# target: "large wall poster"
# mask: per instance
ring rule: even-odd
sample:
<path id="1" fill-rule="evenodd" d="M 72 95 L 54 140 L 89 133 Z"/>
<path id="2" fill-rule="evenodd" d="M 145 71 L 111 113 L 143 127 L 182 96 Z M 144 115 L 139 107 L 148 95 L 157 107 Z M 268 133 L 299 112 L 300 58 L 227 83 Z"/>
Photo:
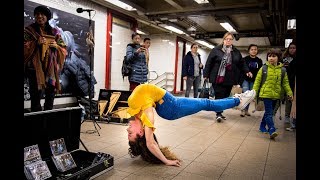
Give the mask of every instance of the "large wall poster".
<path id="1" fill-rule="evenodd" d="M 76 61 L 85 61 L 89 68 L 91 65 L 91 71 L 93 71 L 94 64 L 94 52 L 91 53 L 91 58 L 89 55 L 89 49 L 86 42 L 87 33 L 89 32 L 89 14 L 88 19 L 69 13 L 47 6 L 50 10 L 52 14 L 52 18 L 49 22 L 50 25 L 59 29 L 61 32 L 62 37 L 67 46 L 68 51 L 68 55 L 65 62 Z M 43 5 L 37 3 L 26 0 L 24 0 L 24 25 L 25 27 L 35 22 L 34 17 L 34 10 L 36 6 Z M 56 97 L 65 97 L 72 96 L 73 92 L 72 84 L 70 82 L 66 82 L 65 78 L 60 77 L 60 82 L 63 88 L 61 93 L 56 95 Z M 25 83 L 24 85 L 25 93 L 24 99 L 29 101 L 30 97 L 28 90 L 28 81 L 25 77 Z M 95 24 L 93 20 L 91 20 L 91 29 L 93 33 Z M 89 63 L 91 59 L 91 64 Z"/>

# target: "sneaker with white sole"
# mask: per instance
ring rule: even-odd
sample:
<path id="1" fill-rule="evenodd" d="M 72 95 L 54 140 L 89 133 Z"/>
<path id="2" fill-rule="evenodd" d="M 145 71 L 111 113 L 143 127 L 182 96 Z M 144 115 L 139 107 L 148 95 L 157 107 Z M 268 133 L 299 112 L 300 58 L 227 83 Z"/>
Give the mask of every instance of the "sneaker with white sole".
<path id="1" fill-rule="evenodd" d="M 256 94 L 255 90 L 249 90 L 245 92 L 240 94 L 236 94 L 235 93 L 234 98 L 238 98 L 240 99 L 240 103 L 236 108 L 236 109 L 243 110 L 244 110 L 247 105 L 253 101 L 256 95 Z"/>

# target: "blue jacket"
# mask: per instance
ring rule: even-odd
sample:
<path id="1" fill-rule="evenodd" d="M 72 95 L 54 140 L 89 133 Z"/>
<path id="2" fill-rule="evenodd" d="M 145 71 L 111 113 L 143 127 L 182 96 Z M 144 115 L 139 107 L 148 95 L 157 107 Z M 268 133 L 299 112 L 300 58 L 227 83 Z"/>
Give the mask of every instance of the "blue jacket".
<path id="1" fill-rule="evenodd" d="M 191 53 L 191 51 L 189 51 L 184 58 L 182 64 L 182 77 L 189 76 L 194 76 L 194 61 L 193 57 Z M 201 62 L 200 53 L 199 55 L 198 53 L 198 57 L 201 64 Z M 201 69 L 203 68 L 200 68 L 199 75 L 201 75 Z"/>
<path id="2" fill-rule="evenodd" d="M 148 69 L 146 61 L 146 57 L 144 53 L 145 52 L 136 53 L 136 51 L 140 46 L 141 45 L 129 44 L 128 43 L 126 50 L 126 61 L 130 63 L 132 66 L 132 72 L 130 76 L 129 75 L 129 80 L 130 82 L 143 83 L 147 82 Z"/>

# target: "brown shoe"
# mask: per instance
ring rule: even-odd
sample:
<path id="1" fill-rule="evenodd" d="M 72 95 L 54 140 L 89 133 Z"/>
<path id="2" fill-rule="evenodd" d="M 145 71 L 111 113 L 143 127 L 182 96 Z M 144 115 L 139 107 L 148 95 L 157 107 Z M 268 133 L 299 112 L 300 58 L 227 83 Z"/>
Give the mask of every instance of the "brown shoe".
<path id="1" fill-rule="evenodd" d="M 248 111 L 247 109 L 245 112 L 245 115 L 250 116 L 252 115 L 248 112 Z"/>

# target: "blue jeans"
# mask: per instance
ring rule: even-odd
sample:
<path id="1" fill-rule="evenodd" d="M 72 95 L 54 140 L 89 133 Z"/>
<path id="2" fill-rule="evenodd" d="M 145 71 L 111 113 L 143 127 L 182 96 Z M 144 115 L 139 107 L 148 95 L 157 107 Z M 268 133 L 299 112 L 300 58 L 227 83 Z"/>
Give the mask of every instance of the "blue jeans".
<path id="1" fill-rule="evenodd" d="M 242 84 L 242 85 L 243 92 L 246 92 L 248 90 L 252 90 L 253 88 L 253 86 L 254 82 L 251 82 L 244 80 Z M 245 108 L 246 111 L 248 111 L 249 107 L 250 104 L 248 104 Z"/>
<path id="2" fill-rule="evenodd" d="M 185 97 L 189 97 L 189 96 L 191 90 L 192 85 L 193 86 L 194 94 L 194 98 L 197 98 L 198 96 L 198 91 L 201 79 L 201 76 L 187 76 L 186 84 L 186 88 Z"/>
<path id="3" fill-rule="evenodd" d="M 274 108 L 277 101 L 278 100 L 267 99 L 269 98 L 264 98 L 263 101 L 264 101 L 265 111 L 264 115 L 260 124 L 260 129 L 265 129 L 265 128 L 267 124 L 269 134 L 271 135 L 272 133 L 276 131 L 275 126 L 274 128 L 273 114 Z"/>
<path id="4" fill-rule="evenodd" d="M 161 103 L 161 105 L 158 101 L 156 104 L 156 108 L 155 109 L 158 115 L 163 118 L 169 120 L 173 120 L 186 116 L 194 114 L 202 110 L 211 111 L 222 111 L 226 109 L 232 108 L 239 105 L 240 103 L 240 99 L 238 98 L 229 98 L 214 100 L 203 98 L 196 98 L 176 97 L 174 96 L 168 92 L 166 92 L 165 96 L 162 98 L 164 102 Z"/>

